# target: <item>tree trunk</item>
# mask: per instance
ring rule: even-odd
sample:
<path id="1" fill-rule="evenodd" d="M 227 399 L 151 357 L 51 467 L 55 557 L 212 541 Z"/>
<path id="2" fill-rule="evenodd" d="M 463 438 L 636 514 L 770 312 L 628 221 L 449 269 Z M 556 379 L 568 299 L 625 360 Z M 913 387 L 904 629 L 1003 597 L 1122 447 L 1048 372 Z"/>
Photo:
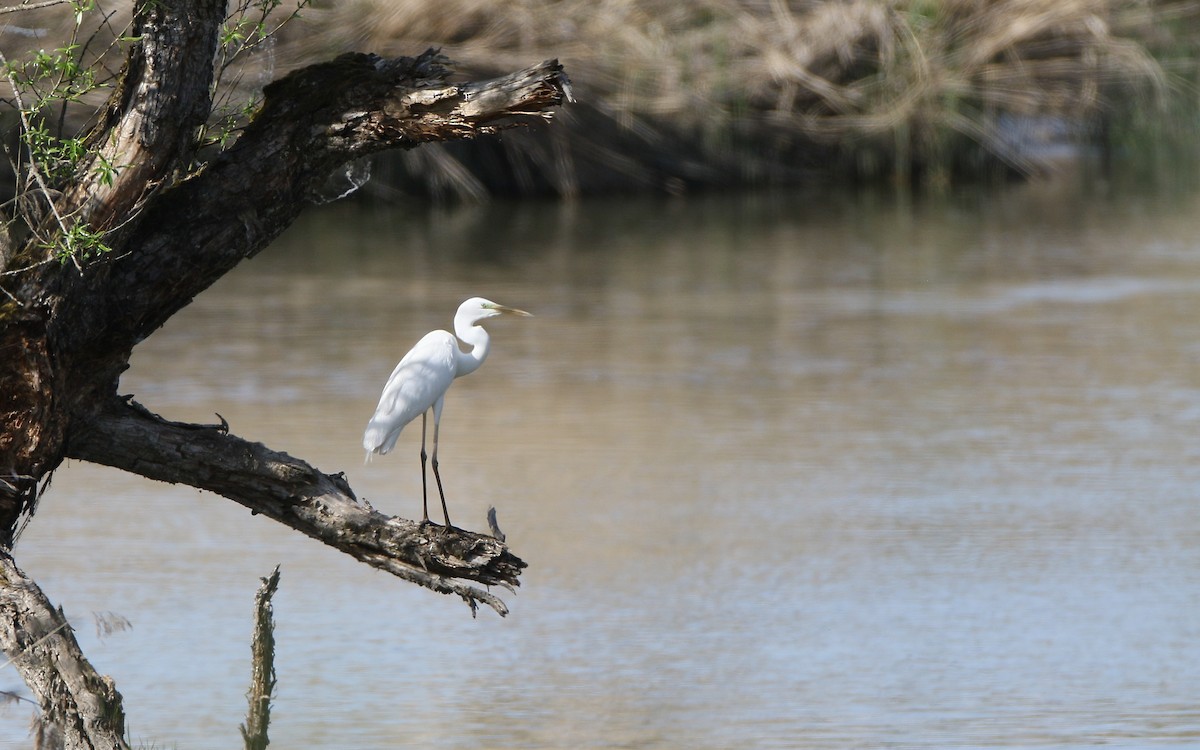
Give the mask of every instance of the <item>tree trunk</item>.
<path id="1" fill-rule="evenodd" d="M 399 577 L 506 613 L 502 600 L 471 583 L 515 587 L 524 564 L 494 537 L 431 528 L 381 514 L 358 500 L 342 476 L 324 474 L 303 461 L 229 435 L 225 427 L 171 423 L 118 395 L 118 377 L 127 368 L 132 349 L 238 263 L 262 250 L 288 226 L 338 167 L 382 150 L 483 135 L 549 118 L 548 109 L 570 98 L 569 81 L 554 60 L 500 78 L 468 84 L 449 83 L 447 62 L 436 52 L 391 59 L 356 53 L 297 70 L 265 88 L 262 106 L 233 146 L 202 162 L 196 135 L 209 116 L 214 53 L 226 3 L 213 0 L 138 3 L 134 20 L 135 37 L 120 80 L 87 141 L 91 148 L 71 182 L 37 194 L 45 219 L 29 228 L 28 239 L 0 255 L 0 517 L 0 641 L 33 690 L 47 719 L 61 728 L 67 747 L 124 747 L 120 695 L 88 666 L 59 614 L 15 565 L 9 553 L 52 471 L 67 457 L 109 465 L 160 481 L 183 483 L 217 493 Z M 55 247 L 78 225 L 102 232 L 112 251 L 99 257 L 55 260 Z M 106 178 L 99 163 L 117 167 Z"/>
<path id="2" fill-rule="evenodd" d="M 98 674 L 84 657 L 61 610 L 53 607 L 33 580 L 28 578 L 16 565 L 8 551 L 0 550 L 0 638 L 13 664 L 37 697 L 42 713 L 40 720 L 59 736 L 65 748 L 125 748 L 124 714 L 120 695 L 109 678 Z"/>

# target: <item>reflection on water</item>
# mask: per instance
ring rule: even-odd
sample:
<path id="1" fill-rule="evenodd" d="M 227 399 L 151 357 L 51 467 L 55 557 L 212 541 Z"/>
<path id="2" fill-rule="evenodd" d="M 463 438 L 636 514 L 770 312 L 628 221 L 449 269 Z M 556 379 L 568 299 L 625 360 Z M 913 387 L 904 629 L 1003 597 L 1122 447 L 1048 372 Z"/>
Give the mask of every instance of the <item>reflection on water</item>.
<path id="1" fill-rule="evenodd" d="M 515 551 L 531 564 L 504 620 L 387 578 L 218 498 L 80 463 L 62 469 L 17 555 L 76 620 L 86 651 L 125 693 L 133 739 L 181 748 L 232 745 L 244 710 L 250 607 L 258 577 L 284 565 L 277 603 L 280 689 L 271 737 L 282 747 L 590 748 L 1191 746 L 1200 740 L 1200 516 L 1194 497 L 1200 474 L 1200 222 L 1196 199 L 1115 201 L 1038 193 L 1037 185 L 974 204 L 903 206 L 869 199 L 812 201 L 796 195 L 474 208 L 408 215 L 340 207 L 313 213 L 278 245 L 224 280 L 140 348 L 122 387 L 158 413 L 184 420 L 228 419 L 234 432 L 341 472 L 378 508 L 412 517 L 419 513 L 418 433 L 410 429 L 393 454 L 363 467 L 359 436 L 393 363 L 426 330 L 447 326 L 459 300 L 477 293 L 536 313 L 536 319 L 495 322 L 489 363 L 452 389 L 443 418 L 441 464 L 455 521 L 480 529 L 492 503 Z M 101 639 L 87 625 L 90 612 L 119 611 L 135 629 Z M 9 708 L 0 719 L 13 743 L 24 733 L 23 709 Z"/>

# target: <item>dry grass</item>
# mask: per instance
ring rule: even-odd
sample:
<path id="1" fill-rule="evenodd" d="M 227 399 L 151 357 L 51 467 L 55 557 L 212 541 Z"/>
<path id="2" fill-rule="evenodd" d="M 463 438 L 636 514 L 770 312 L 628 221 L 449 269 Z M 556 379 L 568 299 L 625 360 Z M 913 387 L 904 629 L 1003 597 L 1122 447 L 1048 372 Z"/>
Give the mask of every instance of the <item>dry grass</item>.
<path id="1" fill-rule="evenodd" d="M 1200 15 L 1200 1 L 1161 0 L 692 0 L 344 0 L 308 7 L 300 23 L 286 30 L 278 46 L 258 54 L 256 62 L 276 75 L 298 64 L 351 49 L 403 55 L 438 46 L 464 70 L 477 74 L 514 69 L 548 57 L 560 57 L 573 79 L 582 105 L 567 109 L 551 131 L 471 148 L 453 146 L 400 160 L 391 167 L 430 170 L 430 191 L 478 195 L 490 188 L 562 192 L 640 186 L 672 190 L 691 184 L 799 180 L 830 164 L 859 173 L 905 177 L 912 171 L 933 182 L 948 180 L 959 162 L 1000 163 L 1029 173 L 1043 166 L 1010 125 L 1021 118 L 1048 117 L 1086 124 L 1110 108 L 1152 105 L 1167 95 L 1169 76 L 1148 50 L 1168 45 Z M 251 84 L 270 77 L 250 75 Z"/>
<path id="2" fill-rule="evenodd" d="M 487 71 L 520 66 L 545 56 L 563 59 L 589 112 L 566 117 L 570 158 L 544 158 L 548 186 L 564 193 L 601 170 L 623 174 L 631 182 L 669 188 L 689 183 L 796 179 L 819 156 L 856 169 L 903 177 L 918 169 L 928 181 L 947 181 L 963 153 L 972 153 L 974 163 L 1002 163 L 1023 172 L 1037 172 L 1046 166 L 1011 124 L 1034 116 L 1087 124 L 1110 107 L 1155 105 L 1168 91 L 1168 75 L 1147 49 L 1169 35 L 1168 23 L 1200 18 L 1200 3 L 1133 0 L 847 0 L 840 2 L 769 0 L 580 0 L 495 2 L 486 0 L 356 0 L 311 12 L 303 51 L 361 48 L 396 54 L 433 44 L 468 69 Z M 569 167 L 586 172 L 571 182 L 554 170 Z M 857 150 L 872 158 L 855 160 Z"/>

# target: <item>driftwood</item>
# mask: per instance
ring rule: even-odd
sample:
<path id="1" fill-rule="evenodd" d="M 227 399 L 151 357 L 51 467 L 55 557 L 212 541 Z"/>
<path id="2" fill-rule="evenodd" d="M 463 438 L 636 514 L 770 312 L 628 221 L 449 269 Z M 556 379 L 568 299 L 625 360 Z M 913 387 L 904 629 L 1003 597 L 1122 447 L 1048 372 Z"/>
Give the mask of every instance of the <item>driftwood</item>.
<path id="1" fill-rule="evenodd" d="M 484 587 L 516 587 L 523 563 L 497 538 L 385 516 L 357 499 L 342 475 L 324 473 L 301 460 L 229 434 L 227 426 L 173 423 L 118 395 L 118 383 L 134 347 L 228 271 L 272 243 L 342 166 L 382 150 L 484 135 L 550 118 L 547 110 L 570 99 L 569 81 L 553 59 L 496 79 L 467 83 L 450 82 L 449 63 L 435 51 L 396 59 L 355 53 L 293 71 L 266 88 L 260 109 L 229 150 L 205 152 L 195 136 L 210 114 L 213 59 L 227 4 L 222 0 L 135 4 L 131 44 L 122 75 L 86 143 L 90 150 L 67 183 L 42 187 L 26 198 L 40 207 L 0 257 L 0 643 L 31 689 L 45 721 L 68 748 L 125 748 L 121 695 L 88 665 L 62 615 L 17 567 L 10 553 L 55 468 L 67 457 L 96 462 L 153 479 L 207 489 L 405 580 L 507 613 L 504 603 Z M 80 223 L 101 234 L 112 252 L 60 261 L 53 257 L 62 237 Z"/>

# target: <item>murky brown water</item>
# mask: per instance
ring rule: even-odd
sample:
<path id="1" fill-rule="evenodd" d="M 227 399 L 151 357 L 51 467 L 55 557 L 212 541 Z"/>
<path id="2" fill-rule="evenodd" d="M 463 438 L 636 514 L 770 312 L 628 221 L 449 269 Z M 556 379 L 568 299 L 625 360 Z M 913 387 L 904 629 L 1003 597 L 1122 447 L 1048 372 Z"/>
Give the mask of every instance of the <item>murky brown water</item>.
<path id="1" fill-rule="evenodd" d="M 489 503 L 529 569 L 507 620 L 390 579 L 218 498 L 81 464 L 64 467 L 16 553 L 76 621 L 86 650 L 126 695 L 133 740 L 180 748 L 232 747 L 244 712 L 250 606 L 257 579 L 282 562 L 283 584 L 277 599 L 279 692 L 271 735 L 279 748 L 754 748 L 1196 746 L 1200 737 L 1200 198 L 1102 200 L 1030 187 L 972 204 L 905 206 L 865 198 L 817 203 L 795 196 L 480 208 L 411 216 L 341 207 L 313 213 L 281 243 L 225 280 L 140 348 L 122 386 L 153 410 L 176 419 L 214 421 L 218 411 L 238 433 L 348 475 L 358 493 L 389 513 L 420 514 L 416 431 L 407 432 L 395 453 L 364 468 L 359 436 L 393 363 L 425 330 L 447 326 L 459 300 L 478 293 L 538 315 L 492 325 L 494 349 L 482 371 L 454 385 L 443 416 L 442 470 L 456 523 L 483 529 Z M 91 611 L 124 614 L 134 630 L 101 638 L 90 630 Z M 25 708 L 0 713 L 3 746 L 24 746 Z"/>

